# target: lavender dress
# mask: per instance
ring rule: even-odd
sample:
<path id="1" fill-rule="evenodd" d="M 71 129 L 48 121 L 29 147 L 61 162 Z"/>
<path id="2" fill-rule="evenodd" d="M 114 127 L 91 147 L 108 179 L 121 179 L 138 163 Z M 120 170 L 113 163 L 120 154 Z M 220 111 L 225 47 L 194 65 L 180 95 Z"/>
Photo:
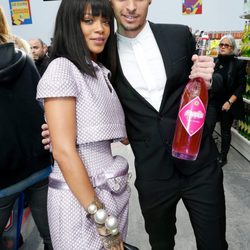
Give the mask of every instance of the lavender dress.
<path id="1" fill-rule="evenodd" d="M 74 64 L 65 58 L 56 58 L 49 66 L 38 85 L 37 92 L 37 98 L 42 99 L 50 97 L 76 97 L 77 135 L 76 144 L 80 156 L 88 172 L 91 181 L 99 198 L 105 205 L 107 212 L 118 217 L 119 223 L 119 228 L 124 240 L 127 232 L 128 208 L 128 202 L 130 195 L 130 190 L 128 186 L 128 165 L 126 160 L 120 156 L 112 156 L 111 147 L 111 143 L 127 136 L 124 123 L 124 114 L 121 105 L 115 92 L 108 79 L 109 71 L 101 65 L 94 64 L 96 74 L 97 78 L 81 74 Z M 56 161 L 53 170 L 50 176 L 50 180 L 48 196 L 48 207 L 49 223 L 53 246 L 55 250 L 96 250 L 103 249 L 103 246 L 93 221 L 86 218 L 86 212 L 72 193 L 66 183 Z"/>

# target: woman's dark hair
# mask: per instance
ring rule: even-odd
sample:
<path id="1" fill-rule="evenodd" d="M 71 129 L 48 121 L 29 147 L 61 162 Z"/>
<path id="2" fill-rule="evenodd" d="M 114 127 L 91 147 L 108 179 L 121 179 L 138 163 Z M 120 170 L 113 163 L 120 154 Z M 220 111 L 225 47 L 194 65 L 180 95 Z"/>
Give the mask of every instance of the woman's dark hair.
<path id="1" fill-rule="evenodd" d="M 93 76 L 95 76 L 95 72 L 91 62 L 91 56 L 81 29 L 80 23 L 83 18 L 86 7 L 91 6 L 93 16 L 97 16 L 101 15 L 109 20 L 110 20 L 110 35 L 107 41 L 103 52 L 98 55 L 97 61 L 100 62 L 111 71 L 113 77 L 114 77 L 116 66 L 116 40 L 114 32 L 114 20 L 113 11 L 108 0 L 62 0 L 57 14 L 51 54 L 51 60 L 60 57 L 64 57 L 70 60 L 83 73 Z"/>

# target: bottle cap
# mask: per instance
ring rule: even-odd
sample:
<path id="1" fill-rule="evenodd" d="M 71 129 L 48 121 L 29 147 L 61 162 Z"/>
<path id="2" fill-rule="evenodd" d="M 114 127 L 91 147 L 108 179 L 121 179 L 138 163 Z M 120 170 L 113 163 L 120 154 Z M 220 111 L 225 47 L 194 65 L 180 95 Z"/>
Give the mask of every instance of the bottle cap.
<path id="1" fill-rule="evenodd" d="M 203 40 L 209 40 L 209 36 L 207 34 L 203 34 L 201 38 Z"/>

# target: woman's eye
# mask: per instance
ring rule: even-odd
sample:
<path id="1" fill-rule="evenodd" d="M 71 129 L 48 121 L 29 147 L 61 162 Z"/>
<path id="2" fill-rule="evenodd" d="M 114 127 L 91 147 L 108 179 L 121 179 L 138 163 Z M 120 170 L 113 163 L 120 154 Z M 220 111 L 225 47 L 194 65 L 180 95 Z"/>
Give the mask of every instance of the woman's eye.
<path id="1" fill-rule="evenodd" d="M 110 26 L 110 22 L 111 22 L 109 18 L 103 17 L 102 17 L 101 21 L 102 19 L 102 23 L 107 24 L 109 24 Z"/>
<path id="2" fill-rule="evenodd" d="M 88 24 L 92 24 L 93 22 L 93 20 L 91 19 L 83 19 L 83 22 Z"/>
<path id="3" fill-rule="evenodd" d="M 103 23 L 109 25 L 110 25 L 110 21 L 108 20 L 103 20 Z"/>

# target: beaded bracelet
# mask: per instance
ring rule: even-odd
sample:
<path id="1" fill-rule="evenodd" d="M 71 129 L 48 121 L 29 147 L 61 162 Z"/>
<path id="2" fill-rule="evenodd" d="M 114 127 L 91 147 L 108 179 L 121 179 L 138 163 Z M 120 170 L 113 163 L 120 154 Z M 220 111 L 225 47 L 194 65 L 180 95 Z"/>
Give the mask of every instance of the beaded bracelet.
<path id="1" fill-rule="evenodd" d="M 119 233 L 118 228 L 118 221 L 116 217 L 112 215 L 108 215 L 105 209 L 104 210 L 104 206 L 98 199 L 94 198 L 96 199 L 87 207 L 88 217 L 92 217 L 97 225 L 97 226 L 101 227 L 103 226 L 105 227 L 108 234 L 109 235 L 116 235 Z"/>

